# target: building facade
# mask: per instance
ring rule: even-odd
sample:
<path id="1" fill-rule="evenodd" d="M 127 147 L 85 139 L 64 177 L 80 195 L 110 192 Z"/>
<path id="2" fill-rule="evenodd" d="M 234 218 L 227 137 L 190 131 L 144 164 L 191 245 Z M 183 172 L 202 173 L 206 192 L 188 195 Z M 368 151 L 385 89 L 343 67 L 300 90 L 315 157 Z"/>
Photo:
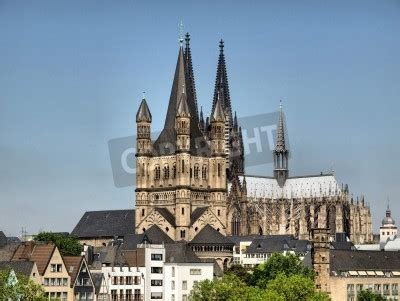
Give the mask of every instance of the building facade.
<path id="1" fill-rule="evenodd" d="M 157 225 L 175 241 L 183 240 L 190 241 L 207 225 L 224 235 L 240 235 L 259 234 L 263 235 L 284 234 L 291 234 L 300 239 L 307 239 L 312 228 L 322 228 L 329 227 L 331 238 L 335 237 L 336 233 L 345 233 L 354 243 L 363 243 L 372 241 L 372 228 L 370 208 L 366 204 L 363 197 L 354 199 L 349 192 L 347 185 L 341 187 L 337 182 L 334 174 L 327 174 L 293 177 L 289 175 L 289 151 L 286 146 L 283 110 L 281 106 L 277 129 L 273 177 L 245 175 L 244 144 L 241 128 L 232 108 L 224 51 L 224 43 L 220 41 L 220 49 L 211 115 L 204 120 L 202 109 L 199 114 L 193 71 L 189 36 L 187 33 L 185 48 L 181 42 L 164 127 L 159 137 L 151 137 L 152 116 L 146 98 L 142 100 L 136 116 L 137 131 L 135 232 L 140 234 L 153 225 Z"/>

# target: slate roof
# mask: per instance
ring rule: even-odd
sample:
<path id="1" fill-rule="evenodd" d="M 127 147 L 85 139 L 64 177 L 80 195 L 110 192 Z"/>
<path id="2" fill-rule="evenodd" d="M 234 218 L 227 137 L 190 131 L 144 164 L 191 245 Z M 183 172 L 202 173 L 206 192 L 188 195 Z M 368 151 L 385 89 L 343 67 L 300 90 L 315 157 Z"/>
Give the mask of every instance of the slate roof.
<path id="1" fill-rule="evenodd" d="M 266 239 L 270 237 L 280 238 L 288 240 L 293 240 L 294 238 L 294 236 L 292 235 L 288 235 L 284 234 L 280 235 L 261 235 L 255 234 L 255 235 L 235 236 L 228 236 L 229 239 L 237 246 L 241 245 L 240 244 L 240 242 L 251 241 L 255 240 L 256 239 Z"/>
<path id="2" fill-rule="evenodd" d="M 290 249 L 290 245 L 289 244 L 285 239 L 277 238 L 267 238 L 263 239 L 256 239 L 252 242 L 247 251 L 247 253 L 272 253 L 285 251 Z"/>
<path id="3" fill-rule="evenodd" d="M 1 248 L 0 249 L 0 261 L 7 261 L 11 260 L 12 257 L 16 249 L 18 248 L 19 244 L 15 243 L 8 243 L 5 247 Z"/>
<path id="4" fill-rule="evenodd" d="M 73 286 L 79 273 L 83 258 L 82 256 L 64 256 L 63 259 L 64 263 L 69 274 L 71 278 L 71 286 Z"/>
<path id="5" fill-rule="evenodd" d="M 91 273 L 95 289 L 96 296 L 97 295 L 101 292 L 100 291 L 102 286 L 103 280 L 103 274 L 101 273 Z"/>
<path id="6" fill-rule="evenodd" d="M 147 122 L 151 122 L 152 120 L 152 116 L 149 109 L 146 101 L 144 97 L 141 102 L 140 106 L 136 115 L 136 122 L 143 122 L 141 121 Z"/>
<path id="7" fill-rule="evenodd" d="M 104 211 L 90 211 L 86 212 L 75 227 L 71 234 L 80 238 L 109 237 L 116 237 L 114 236 L 122 237 L 128 234 L 133 234 L 135 227 L 135 210 L 108 210 Z"/>
<path id="8" fill-rule="evenodd" d="M 39 272 L 42 276 L 56 248 L 55 244 L 49 243 L 44 243 L 26 242 L 28 243 L 21 244 L 16 250 L 12 257 L 11 261 L 32 261 L 36 263 Z"/>
<path id="9" fill-rule="evenodd" d="M 212 244 L 213 245 L 217 244 L 222 245 L 231 245 L 233 246 L 234 244 L 230 239 L 223 235 L 211 226 L 210 225 L 206 225 L 190 242 L 190 244 L 204 244 L 208 245 Z"/>
<path id="10" fill-rule="evenodd" d="M 188 72 L 186 69 L 182 47 L 180 47 L 169 102 L 164 127 L 158 138 L 153 144 L 153 151 L 154 155 L 167 155 L 174 154 L 176 149 L 176 140 L 175 119 L 183 86 L 185 89 L 185 93 L 187 96 L 187 105 L 191 115 L 190 130 L 190 151 L 192 155 L 205 156 L 209 156 L 210 150 L 208 143 L 206 142 L 198 124 L 196 101 L 192 92 L 190 80 L 188 77 Z"/>
<path id="11" fill-rule="evenodd" d="M 346 271 L 368 270 L 381 271 L 400 271 L 400 252 L 372 251 L 360 251 L 338 250 L 330 250 L 330 265 L 331 271 L 339 272 Z"/>
<path id="12" fill-rule="evenodd" d="M 0 270 L 6 270 L 10 269 L 14 270 L 15 273 L 24 275 L 29 277 L 31 274 L 35 263 L 31 261 L 0 261 Z"/>
<path id="13" fill-rule="evenodd" d="M 176 225 L 175 218 L 174 216 L 168 209 L 164 208 L 155 208 L 155 210 L 163 216 L 171 225 L 175 227 Z"/>
<path id="14" fill-rule="evenodd" d="M 7 245 L 8 240 L 4 233 L 1 230 L 0 233 L 0 248 L 1 248 Z"/>
<path id="15" fill-rule="evenodd" d="M 173 243 L 165 244 L 166 258 L 166 262 L 173 263 L 192 263 L 201 262 L 201 261 L 196 255 L 188 245 L 186 242 L 175 242 L 177 243 Z"/>
<path id="16" fill-rule="evenodd" d="M 353 243 L 349 241 L 335 241 L 331 242 L 331 249 L 340 250 L 354 250 L 356 249 Z"/>
<path id="17" fill-rule="evenodd" d="M 198 207 L 200 208 L 196 208 L 192 213 L 190 219 L 190 225 L 193 225 L 201 216 L 208 208 L 209 207 Z"/>
<path id="18" fill-rule="evenodd" d="M 156 225 L 152 225 L 145 233 L 137 234 L 130 234 L 125 236 L 122 244 L 121 247 L 122 250 L 136 250 L 138 244 L 142 244 L 145 240 L 153 244 L 173 243 L 174 241 L 163 231 Z"/>

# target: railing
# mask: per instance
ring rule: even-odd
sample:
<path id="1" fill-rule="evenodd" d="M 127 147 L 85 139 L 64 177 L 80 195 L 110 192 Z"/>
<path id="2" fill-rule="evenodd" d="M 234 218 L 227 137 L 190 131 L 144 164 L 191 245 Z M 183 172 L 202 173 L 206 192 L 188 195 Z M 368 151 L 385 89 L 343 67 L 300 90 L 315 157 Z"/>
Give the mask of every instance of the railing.
<path id="1" fill-rule="evenodd" d="M 392 295 L 398 295 L 398 289 L 392 289 Z"/>
<path id="2" fill-rule="evenodd" d="M 111 295 L 111 301 L 143 301 L 144 299 L 143 294 L 139 295 L 133 295 L 129 296 L 125 295 Z"/>
<path id="3" fill-rule="evenodd" d="M 390 290 L 388 289 L 384 289 L 383 291 L 383 295 L 386 296 L 390 295 Z"/>

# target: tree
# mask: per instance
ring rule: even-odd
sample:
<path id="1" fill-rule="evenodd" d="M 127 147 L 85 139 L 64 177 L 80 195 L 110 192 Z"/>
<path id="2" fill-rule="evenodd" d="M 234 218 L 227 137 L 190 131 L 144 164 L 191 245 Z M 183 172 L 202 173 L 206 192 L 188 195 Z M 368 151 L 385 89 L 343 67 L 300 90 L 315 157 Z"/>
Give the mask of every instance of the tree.
<path id="1" fill-rule="evenodd" d="M 251 285 L 256 285 L 262 288 L 266 288 L 268 281 L 276 278 L 279 274 L 283 274 L 287 276 L 296 275 L 302 275 L 309 279 L 313 280 L 314 276 L 314 271 L 304 266 L 303 263 L 297 255 L 291 254 L 284 255 L 279 253 L 275 253 L 264 263 L 255 268 L 251 276 L 248 283 Z"/>
<path id="2" fill-rule="evenodd" d="M 76 236 L 59 234 L 60 233 L 42 232 L 36 236 L 34 240 L 37 241 L 53 242 L 57 247 L 62 255 L 63 256 L 79 256 L 83 249 Z"/>
<path id="3" fill-rule="evenodd" d="M 247 283 L 249 280 L 251 276 L 251 275 L 248 270 L 241 265 L 237 264 L 233 265 L 226 270 L 225 274 L 229 274 L 236 275 L 238 278 Z"/>
<path id="4" fill-rule="evenodd" d="M 276 278 L 269 281 L 267 285 L 267 291 L 274 292 L 282 297 L 286 301 L 301 301 L 320 300 L 322 301 L 330 299 L 327 295 L 320 293 L 315 290 L 315 286 L 314 281 L 310 278 L 306 276 L 300 274 L 287 276 L 281 272 Z"/>
<path id="5" fill-rule="evenodd" d="M 370 290 L 361 290 L 357 295 L 357 300 L 360 301 L 382 301 L 386 300 L 382 295 L 375 293 Z"/>
<path id="6" fill-rule="evenodd" d="M 15 274 L 11 269 L 0 271 L 0 300 L 14 300 L 39 301 L 43 301 L 47 300 L 45 293 L 42 287 L 27 277 L 23 275 Z M 14 277 L 17 279 L 10 279 Z"/>

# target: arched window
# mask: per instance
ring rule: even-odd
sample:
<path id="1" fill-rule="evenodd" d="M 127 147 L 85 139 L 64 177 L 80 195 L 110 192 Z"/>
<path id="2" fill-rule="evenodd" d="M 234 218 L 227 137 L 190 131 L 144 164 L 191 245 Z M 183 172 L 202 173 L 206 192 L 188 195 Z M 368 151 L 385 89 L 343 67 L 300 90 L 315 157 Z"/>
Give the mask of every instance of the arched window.
<path id="1" fill-rule="evenodd" d="M 181 238 L 184 239 L 185 239 L 185 230 L 181 230 L 180 233 Z"/>
<path id="2" fill-rule="evenodd" d="M 240 215 L 236 210 L 233 214 L 231 223 L 232 231 L 232 235 L 236 236 L 240 235 Z"/>
<path id="3" fill-rule="evenodd" d="M 181 172 L 184 173 L 185 169 L 185 167 L 184 169 L 185 165 L 184 160 L 182 160 L 181 165 Z"/>
<path id="4" fill-rule="evenodd" d="M 199 166 L 196 164 L 194 167 L 194 178 L 197 179 L 199 178 Z"/>
<path id="5" fill-rule="evenodd" d="M 174 180 L 176 177 L 176 165 L 174 162 L 172 169 L 172 173 L 174 173 L 172 175 Z"/>
<path id="6" fill-rule="evenodd" d="M 155 174 L 155 180 L 159 180 L 160 178 L 160 166 L 156 165 L 155 168 L 154 172 Z"/>
<path id="7" fill-rule="evenodd" d="M 164 166 L 164 179 L 169 179 L 169 175 L 170 171 L 169 169 L 169 165 L 168 164 Z"/>
<path id="8" fill-rule="evenodd" d="M 207 179 L 207 168 L 208 167 L 204 166 L 202 168 L 202 179 L 205 180 Z"/>
<path id="9" fill-rule="evenodd" d="M 221 165 L 222 164 L 218 163 L 217 168 L 217 176 L 220 177 L 221 175 Z"/>

